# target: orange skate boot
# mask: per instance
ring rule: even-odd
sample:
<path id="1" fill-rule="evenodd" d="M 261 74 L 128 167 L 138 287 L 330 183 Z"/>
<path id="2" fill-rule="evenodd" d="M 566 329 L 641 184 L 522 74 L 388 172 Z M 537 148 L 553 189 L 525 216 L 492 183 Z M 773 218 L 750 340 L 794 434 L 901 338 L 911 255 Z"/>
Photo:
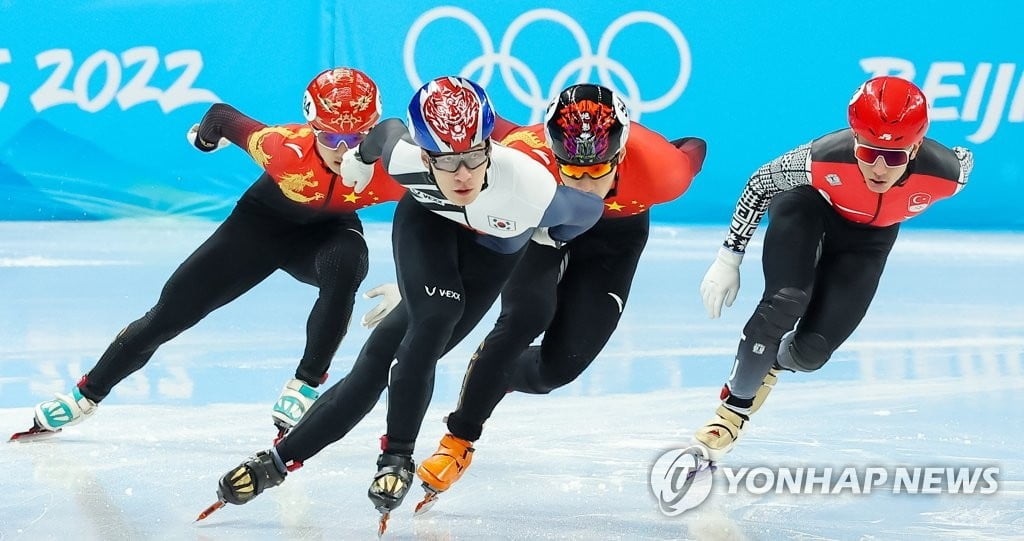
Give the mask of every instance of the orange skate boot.
<path id="1" fill-rule="evenodd" d="M 442 437 L 438 450 L 431 456 L 422 462 L 417 470 L 417 475 L 423 481 L 422 485 L 426 493 L 425 498 L 416 506 L 415 513 L 419 514 L 429 509 L 437 499 L 439 494 L 449 489 L 455 482 L 459 480 L 471 464 L 474 450 L 472 442 L 456 437 L 449 433 Z"/>

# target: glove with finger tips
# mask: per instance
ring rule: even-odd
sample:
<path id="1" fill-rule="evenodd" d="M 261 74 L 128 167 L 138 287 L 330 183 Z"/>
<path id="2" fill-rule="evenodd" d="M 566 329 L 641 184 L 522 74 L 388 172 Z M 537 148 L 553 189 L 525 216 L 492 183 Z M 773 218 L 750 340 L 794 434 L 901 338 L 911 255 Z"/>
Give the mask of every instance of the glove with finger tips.
<path id="1" fill-rule="evenodd" d="M 705 274 L 700 287 L 700 291 L 703 303 L 710 319 L 718 318 L 721 314 L 722 304 L 730 308 L 737 295 L 740 287 L 740 276 L 739 267 L 742 261 L 743 253 L 734 252 L 723 246 L 719 250 L 715 260 Z"/>
<path id="2" fill-rule="evenodd" d="M 373 174 L 373 163 L 368 164 L 363 162 L 359 153 L 359 145 L 345 152 L 342 158 L 340 170 L 341 174 L 341 181 L 344 186 L 352 188 L 355 193 L 361 193 L 369 183 Z"/>
<path id="3" fill-rule="evenodd" d="M 396 283 L 386 283 L 378 286 L 368 291 L 364 294 L 364 298 L 371 299 L 379 296 L 383 297 L 379 303 L 362 317 L 361 324 L 368 329 L 372 329 L 384 319 L 401 301 L 401 293 Z"/>

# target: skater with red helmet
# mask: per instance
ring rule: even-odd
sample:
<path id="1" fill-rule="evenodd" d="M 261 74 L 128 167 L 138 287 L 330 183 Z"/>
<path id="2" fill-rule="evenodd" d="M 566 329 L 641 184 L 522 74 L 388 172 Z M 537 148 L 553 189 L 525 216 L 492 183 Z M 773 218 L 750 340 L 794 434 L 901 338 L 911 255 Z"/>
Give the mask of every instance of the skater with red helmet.
<path id="1" fill-rule="evenodd" d="M 719 318 L 723 304 L 730 307 L 740 287 L 739 267 L 748 243 L 766 211 L 772 216 L 764 240 L 762 259 L 765 287 L 760 301 L 744 328 L 731 375 L 721 394 L 722 401 L 713 418 L 695 433 L 696 450 L 712 462 L 720 460 L 733 446 L 774 385 L 781 371 L 812 372 L 821 368 L 861 322 L 874 295 L 888 255 L 896 239 L 901 223 L 920 214 L 934 202 L 953 196 L 965 186 L 973 166 L 972 151 L 962 147 L 948 148 L 925 136 L 929 125 L 926 98 L 919 88 L 905 79 L 887 76 L 870 79 L 858 88 L 848 106 L 849 128 L 830 133 L 791 150 L 759 168 L 748 181 L 738 201 L 727 237 L 699 287 L 709 318 Z"/>
<path id="2" fill-rule="evenodd" d="M 307 338 L 304 351 L 293 378 L 288 380 L 271 413 L 280 435 L 296 423 L 317 397 L 316 387 L 324 380 L 332 358 L 347 330 L 356 291 L 367 274 L 368 252 L 357 210 L 378 203 L 397 200 L 405 190 L 379 168 L 370 182 L 374 197 L 358 196 L 343 184 L 340 174 L 341 158 L 348 149 L 357 146 L 381 116 L 378 87 L 364 72 L 348 68 L 335 68 L 320 73 L 309 83 L 301 106 L 307 123 L 268 126 L 223 103 L 213 104 L 199 123 L 186 133 L 189 140 L 199 151 L 213 152 L 232 143 L 246 151 L 265 171 L 240 198 L 230 215 L 204 243 L 178 267 L 166 283 L 156 304 L 142 317 L 128 325 L 115 338 L 93 368 L 68 392 L 36 406 L 33 429 L 18 436 L 53 433 L 88 418 L 115 385 L 150 361 L 157 348 L 266 279 L 279 268 L 320 291 L 305 325 Z M 372 325 L 400 300 L 394 286 L 382 286 L 369 293 L 384 296 L 384 302 L 364 318 L 364 324 Z"/>
<path id="3" fill-rule="evenodd" d="M 491 140 L 496 117 L 484 88 L 466 78 L 440 77 L 423 85 L 409 101 L 407 125 L 397 118 L 379 123 L 358 147 L 345 155 L 342 168 L 346 181 L 357 187 L 372 174 L 374 162 L 382 162 L 389 174 L 409 191 L 397 205 L 391 236 L 402 303 L 377 326 L 364 345 L 350 373 L 326 391 L 305 418 L 271 449 L 258 453 L 221 477 L 218 489 L 219 502 L 243 504 L 283 481 L 288 473 L 349 432 L 373 409 L 385 387 L 388 391 L 387 429 L 368 496 L 381 515 L 380 532 L 386 527 L 388 514 L 401 504 L 412 484 L 416 468 L 411 455 L 431 397 L 436 363 L 442 355 L 460 342 L 477 324 L 497 298 L 537 229 L 544 228 L 553 240 L 564 242 L 579 236 L 598 221 L 604 207 L 600 196 L 555 183 L 547 169 L 523 153 Z"/>

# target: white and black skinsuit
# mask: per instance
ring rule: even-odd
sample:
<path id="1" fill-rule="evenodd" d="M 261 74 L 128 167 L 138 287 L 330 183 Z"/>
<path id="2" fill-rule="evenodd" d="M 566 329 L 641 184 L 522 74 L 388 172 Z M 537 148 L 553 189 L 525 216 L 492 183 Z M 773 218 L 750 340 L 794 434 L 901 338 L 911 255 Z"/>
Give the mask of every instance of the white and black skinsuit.
<path id="1" fill-rule="evenodd" d="M 463 207 L 446 200 L 421 158 L 421 148 L 409 140 L 406 127 L 398 119 L 388 119 L 377 126 L 360 146 L 363 161 L 382 159 L 389 174 L 410 191 L 399 201 L 394 218 L 392 240 L 402 303 L 374 329 L 348 375 L 325 392 L 295 428 L 275 447 L 283 463 L 302 462 L 344 436 L 373 408 L 384 388 L 388 387 L 388 422 L 384 451 L 410 456 L 433 390 L 436 361 L 464 338 L 493 304 L 537 227 L 548 227 L 552 238 L 566 242 L 587 230 L 599 219 L 605 206 L 598 196 L 556 184 L 544 167 L 518 151 L 490 142 L 490 161 L 483 189 L 475 201 Z"/>

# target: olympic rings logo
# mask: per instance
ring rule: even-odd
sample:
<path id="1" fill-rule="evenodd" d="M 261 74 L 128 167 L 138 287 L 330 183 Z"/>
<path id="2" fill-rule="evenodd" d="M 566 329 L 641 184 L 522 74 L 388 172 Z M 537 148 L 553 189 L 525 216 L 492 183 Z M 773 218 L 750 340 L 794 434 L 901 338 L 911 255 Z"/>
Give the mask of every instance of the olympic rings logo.
<path id="1" fill-rule="evenodd" d="M 599 83 L 618 92 L 629 107 L 634 120 L 639 120 L 642 113 L 663 110 L 675 102 L 684 91 L 690 76 L 692 64 L 690 49 L 686 38 L 674 23 L 662 15 L 648 11 L 630 12 L 615 19 L 602 34 L 595 52 L 589 38 L 578 22 L 565 13 L 552 9 L 536 9 L 526 12 L 514 19 L 502 37 L 499 49 L 495 51 L 494 43 L 483 22 L 472 13 L 464 9 L 451 6 L 443 6 L 429 10 L 416 19 L 409 29 L 403 48 L 403 58 L 406 75 L 413 88 L 418 88 L 424 83 L 417 70 L 415 59 L 416 45 L 421 35 L 430 24 L 443 19 L 454 19 L 463 23 L 475 33 L 483 49 L 483 53 L 463 66 L 458 75 L 473 79 L 483 87 L 488 87 L 497 67 L 503 82 L 513 96 L 532 111 L 530 123 L 539 122 L 550 100 L 568 84 L 592 82 L 591 73 L 596 70 Z M 675 45 L 679 55 L 678 74 L 673 85 L 664 94 L 653 100 L 644 100 L 638 79 L 621 63 L 608 56 L 613 42 L 625 28 L 642 23 L 654 25 L 666 33 Z M 519 34 L 529 25 L 540 21 L 551 21 L 567 29 L 579 46 L 579 57 L 561 67 L 545 92 L 540 82 L 529 65 L 511 54 L 512 47 Z M 617 88 L 613 75 L 625 86 L 624 90 Z M 526 89 L 521 86 L 515 75 L 525 81 Z M 578 74 L 574 82 L 568 83 L 574 73 Z"/>

